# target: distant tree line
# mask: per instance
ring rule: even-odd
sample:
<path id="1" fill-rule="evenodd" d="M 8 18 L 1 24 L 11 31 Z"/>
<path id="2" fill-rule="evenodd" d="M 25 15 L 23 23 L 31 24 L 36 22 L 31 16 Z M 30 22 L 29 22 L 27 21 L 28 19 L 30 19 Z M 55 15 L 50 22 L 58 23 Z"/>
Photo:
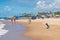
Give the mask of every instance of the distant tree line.
<path id="1" fill-rule="evenodd" d="M 35 14 L 33 13 L 28 14 L 30 13 L 23 13 L 23 15 L 21 16 L 27 17 L 32 16 L 36 16 L 47 15 L 60 15 L 60 11 L 54 12 L 50 12 L 52 11 L 48 12 L 39 12 Z"/>
<path id="2" fill-rule="evenodd" d="M 60 15 L 60 12 L 58 11 L 53 13 L 57 14 L 55 15 Z"/>
<path id="3" fill-rule="evenodd" d="M 40 16 L 45 15 L 43 16 L 51 15 L 52 17 L 56 17 L 56 15 L 59 15 L 60 17 L 60 11 L 54 12 L 50 12 L 52 11 L 48 12 L 43 12 L 31 13 L 22 13 L 24 14 L 20 15 L 20 17 L 23 16 L 21 17 L 26 18 L 30 17 L 35 16 L 40 18 Z M 11 19 L 11 17 L 0 17 L 0 19 Z M 19 16 L 18 17 L 19 19 Z M 49 17 L 50 16 L 48 16 L 48 17 Z M 36 17 L 34 17 L 34 18 L 35 18 Z M 42 16 L 42 18 L 43 18 L 43 17 Z"/>

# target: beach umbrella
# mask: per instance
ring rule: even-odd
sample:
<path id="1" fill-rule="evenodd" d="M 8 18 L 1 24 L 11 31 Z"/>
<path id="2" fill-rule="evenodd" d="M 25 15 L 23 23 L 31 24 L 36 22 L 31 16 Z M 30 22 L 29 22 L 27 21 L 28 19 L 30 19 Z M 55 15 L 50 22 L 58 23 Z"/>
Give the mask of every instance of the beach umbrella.
<path id="1" fill-rule="evenodd" d="M 36 16 L 32 16 L 32 19 L 36 19 Z"/>
<path id="2" fill-rule="evenodd" d="M 20 19 L 24 16 L 13 16 L 17 19 Z"/>

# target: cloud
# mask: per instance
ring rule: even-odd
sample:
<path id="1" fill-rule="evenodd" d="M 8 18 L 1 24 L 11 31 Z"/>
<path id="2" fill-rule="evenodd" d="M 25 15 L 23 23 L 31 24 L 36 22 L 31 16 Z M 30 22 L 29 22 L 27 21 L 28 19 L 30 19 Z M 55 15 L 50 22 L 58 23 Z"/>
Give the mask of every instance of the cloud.
<path id="1" fill-rule="evenodd" d="M 36 4 L 36 5 L 35 9 L 49 9 L 60 8 L 60 0 L 54 0 L 52 3 L 52 0 L 50 4 L 46 4 L 46 1 L 38 1 Z"/>
<path id="2" fill-rule="evenodd" d="M 60 8 L 60 0 L 55 0 L 53 1 L 57 4 L 54 6 L 58 6 L 56 7 Z"/>
<path id="3" fill-rule="evenodd" d="M 13 9 L 11 7 L 7 6 L 5 6 L 4 9 L 6 11 L 11 11 Z"/>

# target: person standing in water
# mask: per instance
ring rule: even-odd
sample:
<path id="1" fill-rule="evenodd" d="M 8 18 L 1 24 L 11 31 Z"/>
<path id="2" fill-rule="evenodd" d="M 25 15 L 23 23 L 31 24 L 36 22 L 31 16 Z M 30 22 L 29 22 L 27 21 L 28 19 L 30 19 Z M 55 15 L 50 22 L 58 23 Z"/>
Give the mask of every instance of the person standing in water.
<path id="1" fill-rule="evenodd" d="M 50 27 L 50 26 L 47 22 L 46 25 L 48 30 Z"/>
<path id="2" fill-rule="evenodd" d="M 12 24 L 14 24 L 16 19 L 17 18 L 13 17 L 11 19 Z"/>

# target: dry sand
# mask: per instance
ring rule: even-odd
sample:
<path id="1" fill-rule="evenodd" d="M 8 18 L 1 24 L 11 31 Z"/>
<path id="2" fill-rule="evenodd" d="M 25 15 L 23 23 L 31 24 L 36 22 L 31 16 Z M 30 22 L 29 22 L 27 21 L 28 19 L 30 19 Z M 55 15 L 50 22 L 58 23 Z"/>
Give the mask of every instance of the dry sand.
<path id="1" fill-rule="evenodd" d="M 18 23 L 21 23 L 27 26 L 28 31 L 25 33 L 23 34 L 26 36 L 33 38 L 33 40 L 60 40 L 60 18 L 48 18 L 50 19 L 44 18 L 46 19 L 40 19 L 32 20 L 31 24 L 29 24 L 28 19 L 24 20 L 17 20 Z M 45 24 L 45 23 L 49 23 L 50 27 L 51 26 L 48 30 L 46 25 Z"/>

